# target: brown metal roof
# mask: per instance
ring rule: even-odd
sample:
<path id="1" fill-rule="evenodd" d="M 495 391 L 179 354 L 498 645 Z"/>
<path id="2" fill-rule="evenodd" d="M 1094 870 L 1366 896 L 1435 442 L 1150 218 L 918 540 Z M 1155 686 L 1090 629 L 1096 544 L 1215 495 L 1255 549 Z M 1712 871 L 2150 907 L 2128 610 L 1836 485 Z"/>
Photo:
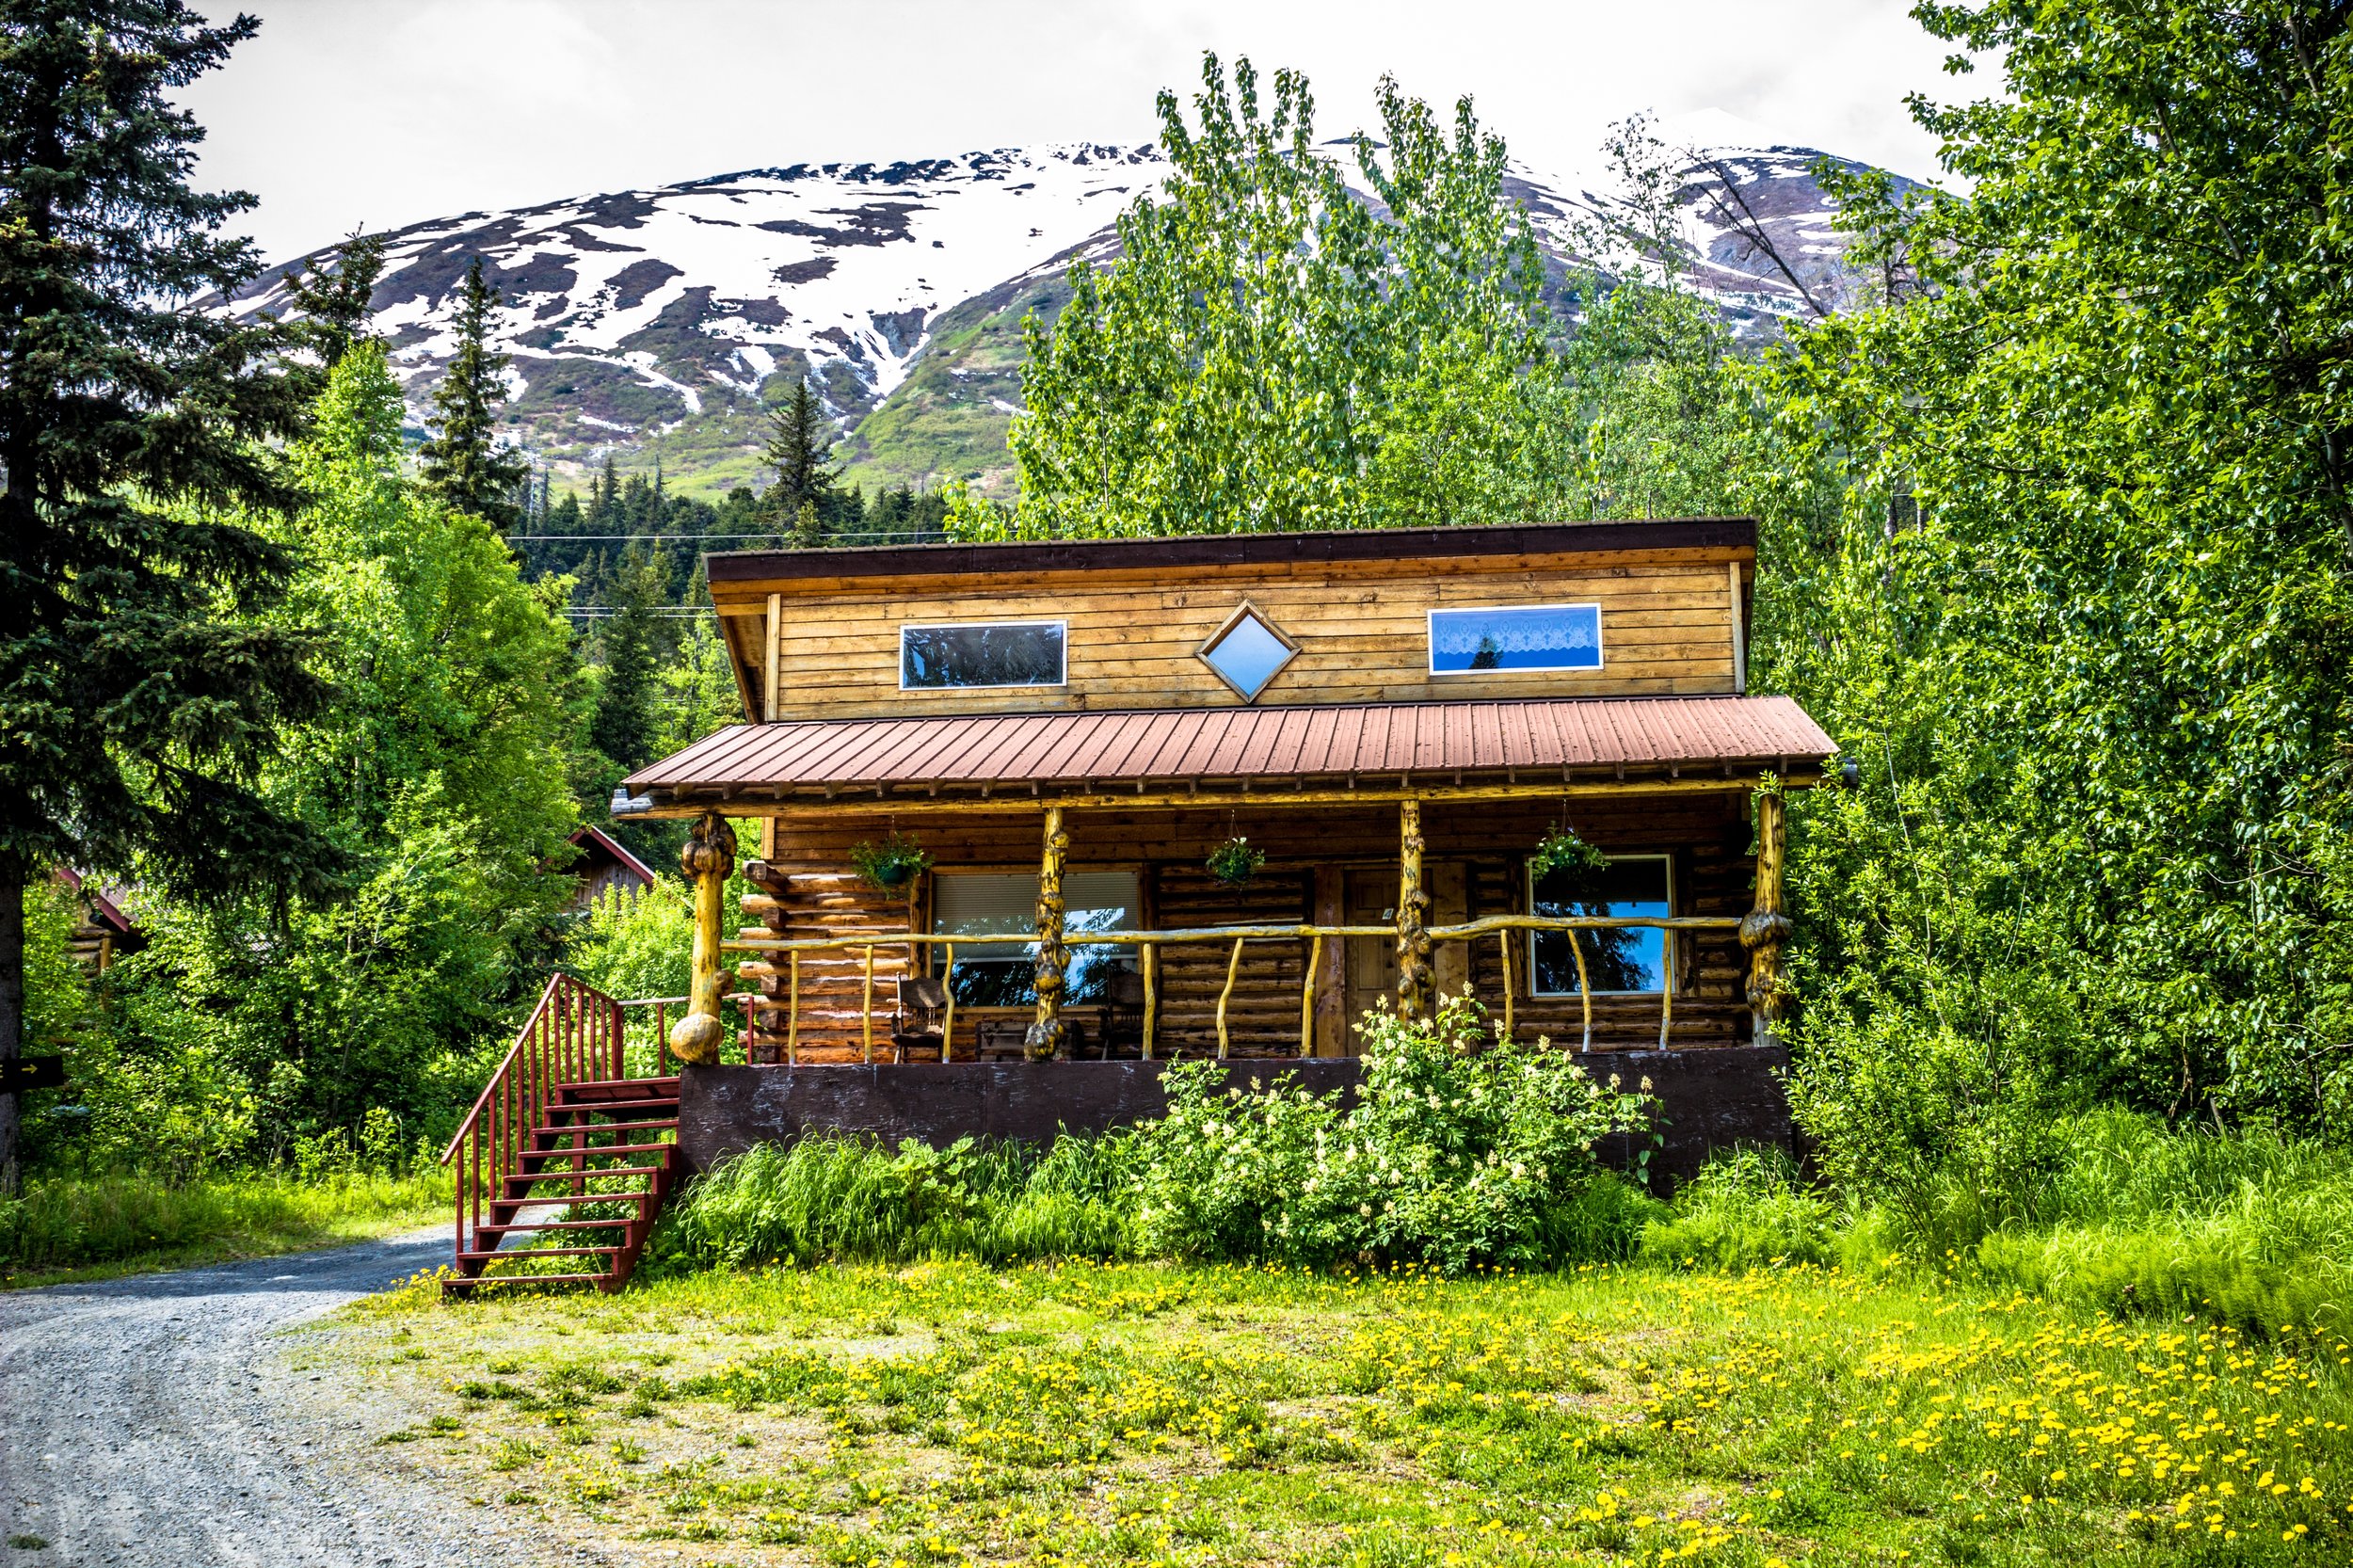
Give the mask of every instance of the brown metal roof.
<path id="1" fill-rule="evenodd" d="M 1418 778 L 1433 783 L 1456 774 L 1664 772 L 1688 768 L 1817 766 L 1836 746 L 1794 700 L 1784 696 L 1687 696 L 1067 712 L 812 721 L 733 726 L 628 776 L 630 793 L 788 795 L 842 791 L 937 791 L 1011 785 L 1123 789 L 1198 780 Z"/>
<path id="2" fill-rule="evenodd" d="M 1232 567 L 1269 567 L 1293 564 L 1561 554 L 1675 549 L 1754 552 L 1757 523 L 1747 517 L 1409 529 L 1337 530 L 1262 534 L 1229 534 L 1085 540 L 1060 539 L 712 552 L 706 556 L 708 580 L 713 584 L 851 578 Z"/>

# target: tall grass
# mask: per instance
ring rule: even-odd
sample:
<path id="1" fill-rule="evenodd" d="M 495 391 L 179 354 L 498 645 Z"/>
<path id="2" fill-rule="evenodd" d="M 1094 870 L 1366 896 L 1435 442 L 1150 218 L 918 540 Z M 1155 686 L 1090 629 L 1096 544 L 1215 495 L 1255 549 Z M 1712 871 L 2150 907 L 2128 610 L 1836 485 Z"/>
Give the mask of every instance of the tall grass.
<path id="1" fill-rule="evenodd" d="M 2044 1295 L 2117 1311 L 2190 1312 L 2265 1331 L 2317 1323 L 2341 1331 L 2353 1326 L 2353 1155 L 2313 1142 L 2283 1139 L 2262 1130 L 2233 1134 L 2172 1130 L 2121 1112 L 2078 1117 L 2061 1128 L 2065 1161 L 2033 1204 L 2034 1224 L 1996 1229 L 1957 1254 L 1969 1268 Z"/>
<path id="2" fill-rule="evenodd" d="M 2101 1111 L 2068 1119 L 2053 1128 L 2054 1164 L 2022 1177 L 2013 1191 L 1987 1192 L 1955 1173 L 1930 1205 L 1876 1206 L 1867 1192 L 1837 1199 L 1809 1183 L 1787 1158 L 1749 1149 L 1718 1158 L 1676 1196 L 1672 1216 L 1645 1228 L 1641 1256 L 1671 1266 L 1747 1269 L 1791 1261 L 1878 1267 L 1894 1258 L 2118 1314 L 2191 1314 L 2265 1333 L 2307 1326 L 2353 1331 L 2353 1154 L 2258 1130 L 2227 1134 L 2175 1128 L 2121 1111 Z"/>
<path id="3" fill-rule="evenodd" d="M 307 1182 L 278 1175 L 245 1175 L 174 1183 L 143 1175 L 34 1177 L 17 1199 L 0 1199 L 0 1273 L 14 1275 L 118 1264 L 264 1255 L 370 1233 L 400 1222 L 426 1223 L 448 1212 L 452 1189 L 448 1175 L 438 1173 L 408 1176 L 345 1175 Z"/>
<path id="4" fill-rule="evenodd" d="M 1065 1135 L 1047 1148 L 1015 1143 L 963 1140 L 942 1151 L 907 1140 L 895 1152 L 863 1140 L 812 1137 L 786 1145 L 761 1144 L 723 1162 L 697 1182 L 666 1217 L 653 1248 L 657 1263 L 740 1266 L 821 1259 L 902 1260 L 959 1255 L 991 1262 L 1050 1256 L 1112 1258 L 1130 1255 L 1132 1224 L 1125 1198 L 1126 1140 Z"/>

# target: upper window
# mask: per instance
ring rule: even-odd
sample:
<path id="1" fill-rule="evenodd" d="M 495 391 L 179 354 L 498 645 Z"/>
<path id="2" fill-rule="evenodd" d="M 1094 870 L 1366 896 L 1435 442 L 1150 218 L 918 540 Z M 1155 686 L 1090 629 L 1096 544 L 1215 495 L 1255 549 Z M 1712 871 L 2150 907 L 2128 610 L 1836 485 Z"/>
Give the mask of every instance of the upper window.
<path id="1" fill-rule="evenodd" d="M 934 875 L 933 928 L 936 934 L 1003 936 L 1034 929 L 1039 880 L 1037 873 L 944 872 Z M 959 946 L 948 983 L 959 1005 L 1028 1006 L 1035 1003 L 1034 968 L 1038 944 L 1032 941 Z M 1123 872 L 1071 872 L 1064 876 L 1064 930 L 1074 935 L 1135 929 L 1141 910 L 1138 875 Z M 1069 947 L 1064 1000 L 1071 1004 L 1101 1003 L 1110 1000 L 1110 976 L 1134 962 L 1131 950 L 1123 945 L 1085 945 Z"/>
<path id="2" fill-rule="evenodd" d="M 1601 617 L 1598 604 L 1556 605 L 1433 610 L 1429 613 L 1431 669 L 1433 674 L 1500 670 L 1583 670 L 1602 667 Z"/>
<path id="3" fill-rule="evenodd" d="M 903 626 L 901 686 L 904 689 L 1060 685 L 1065 682 L 1066 623 L 1058 620 Z"/>
<path id="4" fill-rule="evenodd" d="M 1567 932 L 1530 932 L 1531 991 L 1537 995 L 1576 995 L 1578 989 L 1577 956 L 1570 945 L 1573 938 L 1583 952 L 1588 982 L 1594 993 L 1658 993 L 1667 987 L 1666 934 L 1656 926 Z M 1672 859 L 1665 856 L 1614 856 L 1597 871 L 1556 871 L 1531 882 L 1529 908 L 1541 918 L 1608 917 L 1669 917 L 1673 914 Z"/>
<path id="5" fill-rule="evenodd" d="M 1297 655 L 1298 646 L 1262 618 L 1254 607 L 1245 602 L 1198 650 L 1199 657 L 1245 701 L 1254 701 L 1280 670 Z"/>

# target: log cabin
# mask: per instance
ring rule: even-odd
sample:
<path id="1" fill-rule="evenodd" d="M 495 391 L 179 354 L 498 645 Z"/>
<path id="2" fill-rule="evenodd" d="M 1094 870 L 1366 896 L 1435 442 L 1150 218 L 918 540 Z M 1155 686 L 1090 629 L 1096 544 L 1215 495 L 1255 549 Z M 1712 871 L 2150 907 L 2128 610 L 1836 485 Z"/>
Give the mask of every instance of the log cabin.
<path id="1" fill-rule="evenodd" d="M 1316 1090 L 1354 1083 L 1362 1018 L 1383 1006 L 1417 1015 L 1466 989 L 1499 1032 L 1552 1045 L 1657 1095 L 1666 1132 L 1654 1171 L 1689 1172 L 1715 1146 L 1789 1138 L 1780 1070 L 1783 791 L 1819 783 L 1834 745 L 1792 699 L 1746 692 L 1755 523 L 1714 519 L 1440 529 L 872 547 L 710 554 L 705 562 L 744 719 L 626 777 L 614 815 L 693 821 L 680 863 L 696 890 L 692 990 L 655 1078 L 625 1077 L 623 1003 L 559 973 L 444 1157 L 458 1166 L 458 1289 L 488 1281 L 504 1239 L 549 1227 L 532 1207 L 588 1195 L 638 1206 L 615 1240 L 572 1245 L 608 1289 L 625 1279 L 672 1179 L 749 1144 L 827 1130 L 942 1142 L 967 1133 L 1041 1139 L 1156 1113 L 1167 1059 L 1216 1057 L 1237 1080 L 1287 1074 Z M 750 926 L 724 930 L 725 889 L 741 850 Z"/>
<path id="2" fill-rule="evenodd" d="M 757 819 L 760 840 L 745 870 L 760 927 L 735 935 L 748 1064 L 1353 1056 L 1355 1020 L 1381 1001 L 1415 1009 L 1467 987 L 1500 1026 L 1592 1052 L 1718 1049 L 1768 1042 L 1777 1000 L 1778 889 L 1758 900 L 1756 838 L 1778 838 L 1779 790 L 1818 782 L 1833 744 L 1791 699 L 1745 692 L 1756 528 L 1737 519 L 713 553 L 707 571 L 746 719 L 629 776 L 616 799 L 622 814 Z M 856 856 L 877 844 L 919 851 L 903 881 L 859 874 Z M 1602 864 L 1547 868 L 1537 848 L 1557 836 L 1593 845 Z M 1249 874 L 1218 876 L 1212 856 L 1237 840 Z M 911 1032 L 906 998 L 942 1002 Z"/>

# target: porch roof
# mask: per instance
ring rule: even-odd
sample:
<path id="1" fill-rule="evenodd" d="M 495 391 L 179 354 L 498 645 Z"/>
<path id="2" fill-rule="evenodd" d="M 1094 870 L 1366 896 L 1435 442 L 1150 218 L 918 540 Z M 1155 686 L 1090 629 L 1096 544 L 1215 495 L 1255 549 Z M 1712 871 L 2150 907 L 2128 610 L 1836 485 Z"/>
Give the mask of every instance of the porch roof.
<path id="1" fill-rule="evenodd" d="M 838 799 L 909 801 L 1115 795 L 1124 800 L 1157 791 L 1257 792 L 1280 799 L 1282 785 L 1357 792 L 1445 791 L 1469 781 L 1548 791 L 1579 779 L 1636 783 L 1706 772 L 1727 781 L 1770 769 L 1809 783 L 1835 744 L 1790 697 L 1717 696 L 1656 698 L 1545 699 L 873 718 L 734 725 L 626 778 L 616 809 L 670 815 L 715 803 Z"/>

